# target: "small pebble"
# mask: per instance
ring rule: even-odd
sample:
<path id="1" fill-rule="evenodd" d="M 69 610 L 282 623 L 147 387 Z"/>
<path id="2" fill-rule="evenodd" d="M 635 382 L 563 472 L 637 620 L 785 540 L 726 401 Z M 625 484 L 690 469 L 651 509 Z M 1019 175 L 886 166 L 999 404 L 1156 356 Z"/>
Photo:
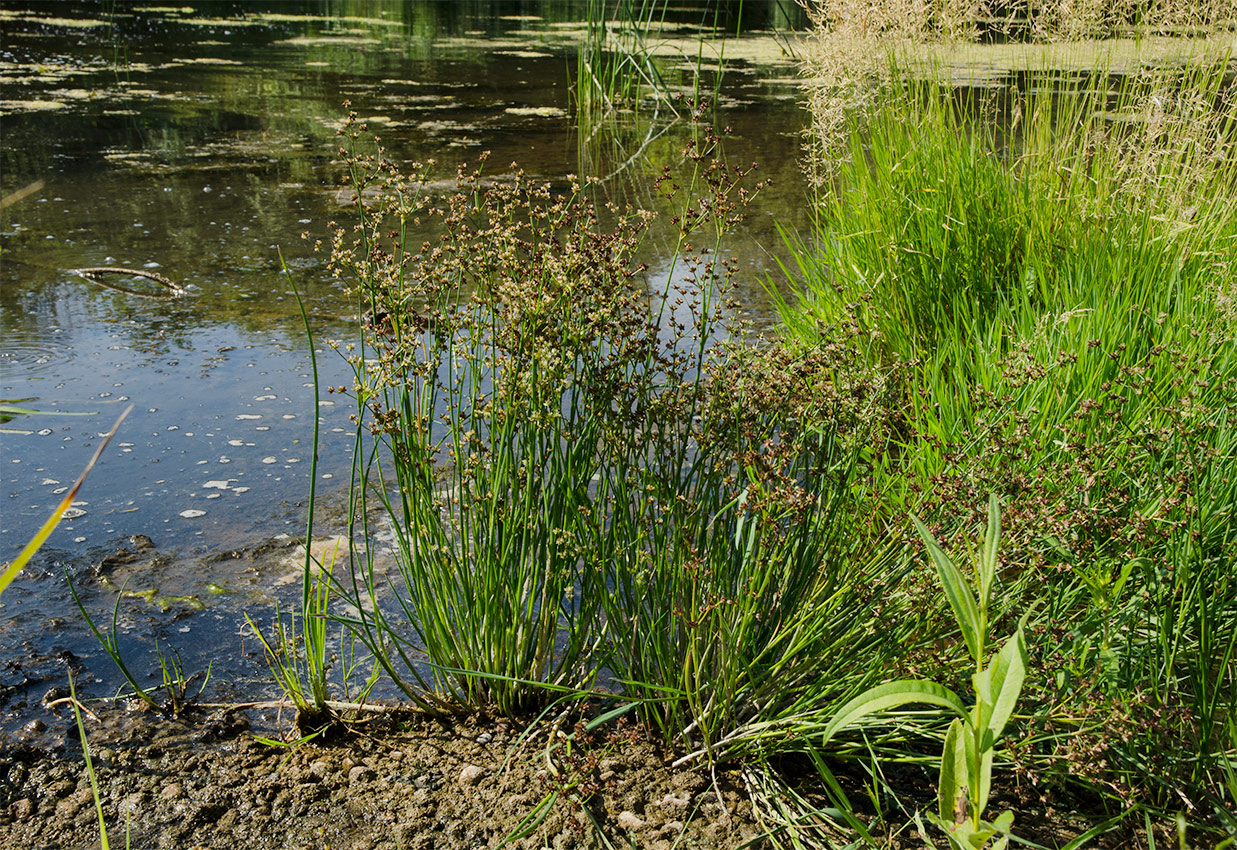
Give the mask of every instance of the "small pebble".
<path id="1" fill-rule="evenodd" d="M 486 732 L 477 736 L 476 741 L 477 743 L 482 745 L 487 744 L 493 740 L 493 734 Z"/>
<path id="2" fill-rule="evenodd" d="M 459 780 L 462 785 L 469 786 L 475 786 L 480 782 L 485 772 L 483 768 L 475 765 L 467 764 L 461 770 L 459 776 Z"/>
<path id="3" fill-rule="evenodd" d="M 148 804 L 145 793 L 140 791 L 128 794 L 119 804 L 119 810 L 123 813 L 129 815 L 133 815 L 142 811 Z"/>
<path id="4" fill-rule="evenodd" d="M 658 832 L 658 836 L 664 839 L 670 839 L 676 836 L 683 831 L 685 827 L 682 822 L 677 820 L 665 823 Z"/>
<path id="5" fill-rule="evenodd" d="M 621 829 L 628 830 L 636 830 L 642 828 L 646 823 L 630 811 L 623 811 L 617 816 L 616 823 Z"/>

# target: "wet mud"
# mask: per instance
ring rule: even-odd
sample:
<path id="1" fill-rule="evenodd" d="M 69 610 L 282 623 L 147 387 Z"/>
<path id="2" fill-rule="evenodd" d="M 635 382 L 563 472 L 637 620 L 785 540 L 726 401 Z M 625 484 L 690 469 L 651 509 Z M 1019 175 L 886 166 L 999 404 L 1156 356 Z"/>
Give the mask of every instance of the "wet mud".
<path id="1" fill-rule="evenodd" d="M 735 773 L 669 769 L 667 756 L 630 726 L 616 725 L 589 734 L 560 722 L 526 726 L 483 716 L 437 719 L 405 711 L 377 712 L 349 723 L 334 742 L 286 748 L 259 742 L 250 730 L 251 717 L 242 711 L 214 710 L 175 720 L 113 710 L 86 724 L 109 839 L 118 846 L 127 834 L 132 848 L 176 847 L 325 848 L 356 850 L 494 847 L 510 836 L 512 848 L 637 846 L 657 850 L 736 847 L 758 839 L 761 832 Z M 99 834 L 98 817 L 75 730 L 58 747 L 12 746 L 0 750 L 0 832 L 11 846 L 66 850 L 91 846 Z M 63 702 L 56 709 L 73 717 Z"/>

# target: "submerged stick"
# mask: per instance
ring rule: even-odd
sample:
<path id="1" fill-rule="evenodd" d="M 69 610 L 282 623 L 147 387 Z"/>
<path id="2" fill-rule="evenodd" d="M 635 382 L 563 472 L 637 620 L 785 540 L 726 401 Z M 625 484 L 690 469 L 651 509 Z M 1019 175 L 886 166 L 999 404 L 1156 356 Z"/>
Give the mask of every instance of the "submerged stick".
<path id="1" fill-rule="evenodd" d="M 92 280 L 110 289 L 141 297 L 162 298 L 178 297 L 185 294 L 186 290 L 166 277 L 149 271 L 117 267 L 92 267 L 87 268 L 70 269 L 71 272 Z M 145 278 L 154 281 L 169 290 L 168 294 L 147 293 L 121 286 L 103 280 L 98 276 L 110 274 Z"/>
<path id="2" fill-rule="evenodd" d="M 42 190 L 45 184 L 43 180 L 37 180 L 22 188 L 0 198 L 0 211 L 19 202 L 29 196 Z"/>

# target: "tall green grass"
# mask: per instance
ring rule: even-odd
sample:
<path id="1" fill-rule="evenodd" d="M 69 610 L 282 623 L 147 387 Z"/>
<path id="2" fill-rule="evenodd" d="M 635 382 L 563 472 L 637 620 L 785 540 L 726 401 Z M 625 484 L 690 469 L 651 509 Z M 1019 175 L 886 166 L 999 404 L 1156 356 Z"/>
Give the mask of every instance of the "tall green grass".
<path id="1" fill-rule="evenodd" d="M 1033 665 L 1027 693 L 1037 700 L 1025 769 L 1085 784 L 1119 803 L 1196 803 L 1222 787 L 1220 768 L 1232 747 L 1225 726 L 1237 696 L 1233 562 L 1237 326 L 1231 304 L 1237 170 L 1231 153 L 1237 112 L 1227 88 L 1228 56 L 1116 78 L 1100 70 L 1073 76 L 1038 71 L 988 103 L 968 101 L 920 70 L 894 63 L 877 101 L 850 125 L 847 155 L 837 166 L 833 190 L 821 196 L 816 230 L 790 240 L 797 299 L 781 306 L 791 336 L 805 346 L 819 345 L 841 325 L 858 325 L 865 362 L 897 377 L 901 419 L 873 469 L 873 488 L 884 495 L 878 511 L 892 523 L 913 508 L 940 530 L 971 523 L 986 491 L 1007 499 L 1008 554 L 1021 604 L 1036 611 L 1027 631 Z"/>
<path id="2" fill-rule="evenodd" d="M 1116 816 L 1132 804 L 1169 808 L 1189 800 L 1193 820 L 1231 795 L 1237 589 L 1232 581 L 1236 330 L 1227 262 L 1234 236 L 1231 110 L 1222 63 L 1131 78 L 1033 76 L 1006 100 L 972 104 L 895 63 L 877 105 L 853 124 L 833 192 L 819 198 L 816 231 L 792 242 L 796 301 L 781 303 L 787 334 L 755 346 L 726 313 L 735 265 L 722 251 L 725 232 L 740 216 L 747 174 L 712 161 L 717 140 L 701 135 L 655 188 L 679 193 L 677 264 L 664 280 L 650 278 L 636 259 L 652 214 L 590 204 L 585 186 L 558 193 L 521 175 L 460 171 L 455 193 L 432 198 L 423 172 L 405 176 L 380 154 L 364 154 L 354 118 L 344 130 L 359 221 L 334 237 L 331 268 L 354 285 L 362 326 L 340 349 L 353 365 L 357 428 L 351 536 L 372 541 L 334 571 L 330 615 L 346 625 L 408 698 L 436 712 L 488 705 L 515 716 L 600 686 L 617 693 L 687 764 L 802 753 L 812 760 L 841 820 L 865 834 L 825 756 L 866 752 L 925 764 L 949 734 L 941 713 L 915 712 L 838 735 L 837 710 L 882 681 L 929 678 L 956 691 L 970 673 L 948 648 L 960 635 L 934 583 L 920 571 L 910 513 L 923 517 L 925 540 L 975 528 L 990 493 L 1004 505 L 1002 555 L 987 568 L 985 628 L 1026 636 L 1026 680 L 1000 749 L 976 738 L 976 753 L 1046 785 L 1095 791 Z M 388 516 L 396 564 L 384 573 L 374 541 L 387 530 Z M 753 787 L 788 787 L 766 768 Z"/>
<path id="3" fill-rule="evenodd" d="M 669 88 L 653 58 L 650 41 L 664 24 L 667 5 L 663 0 L 588 0 L 585 10 L 585 33 L 576 57 L 576 71 L 572 92 L 572 99 L 582 126 L 593 126 L 597 121 L 622 109 L 636 109 L 647 98 L 677 114 Z"/>
<path id="4" fill-rule="evenodd" d="M 371 547 L 340 583 L 350 614 L 339 614 L 409 698 L 434 710 L 489 704 L 514 715 L 601 683 L 637 704 L 639 717 L 687 760 L 721 760 L 777 746 L 797 729 L 824 725 L 833 709 L 871 683 L 880 666 L 855 663 L 854 653 L 888 660 L 925 619 L 892 593 L 906 570 L 887 548 L 874 548 L 857 516 L 868 495 L 857 477 L 879 387 L 837 391 L 846 348 L 826 345 L 808 356 L 743 344 L 725 312 L 736 266 L 719 251 L 726 231 L 741 213 L 746 173 L 712 160 L 718 141 L 703 133 L 658 188 L 681 187 L 676 267 L 663 284 L 649 279 L 635 258 L 651 214 L 592 206 L 579 185 L 561 196 L 517 173 L 500 179 L 461 171 L 456 194 L 435 199 L 376 157 L 351 156 L 362 224 L 336 237 L 332 265 L 353 281 L 365 321 L 357 340 L 339 345 L 354 366 L 358 429 L 356 522 L 361 535 L 374 538 L 373 505 L 392 519 L 396 569 L 384 577 Z M 440 228 L 437 240 L 413 242 L 410 226 L 427 220 Z M 876 630 L 865 612 L 888 618 L 888 627 Z"/>

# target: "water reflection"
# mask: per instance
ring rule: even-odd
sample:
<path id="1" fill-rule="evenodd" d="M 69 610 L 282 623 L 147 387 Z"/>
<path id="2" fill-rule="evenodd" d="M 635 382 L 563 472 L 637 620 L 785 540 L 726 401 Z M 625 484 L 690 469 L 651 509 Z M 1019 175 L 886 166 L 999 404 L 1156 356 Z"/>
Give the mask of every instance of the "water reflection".
<path id="1" fill-rule="evenodd" d="M 23 681 L 6 683 L 0 709 L 26 708 L 41 678 L 58 676 L 54 647 L 70 647 L 106 685 L 112 673 L 92 649 L 64 587 L 66 569 L 98 611 L 122 585 L 96 567 L 138 535 L 150 538 L 157 554 L 125 565 L 132 597 L 121 608 L 133 648 L 150 651 L 155 637 L 173 642 L 190 670 L 210 657 L 256 673 L 255 658 L 239 648 L 240 613 L 261 613 L 285 568 L 254 560 L 253 547 L 302 528 L 315 406 L 323 424 L 320 483 L 337 506 L 349 472 L 349 404 L 340 398 L 312 399 L 307 345 L 284 266 L 304 293 L 318 340 L 345 335 L 355 306 L 310 246 L 348 213 L 335 132 L 348 99 L 401 163 L 436 158 L 445 176 L 486 149 L 496 175 L 515 161 L 530 174 L 565 187 L 567 174 L 599 176 L 604 199 L 672 212 L 650 189 L 664 167 L 678 167 L 692 127 L 665 111 L 623 115 L 602 125 L 575 126 L 568 89 L 583 3 L 562 1 L 306 2 L 196 2 L 191 10 L 153 11 L 141 4 L 36 2 L 0 8 L 0 93 L 4 140 L 0 150 L 0 197 L 42 179 L 43 189 L 0 213 L 0 400 L 29 399 L 28 408 L 84 415 L 21 414 L 0 425 L 0 561 L 10 558 L 41 523 L 124 404 L 137 407 L 87 483 L 76 516 L 62 525 L 37 563 L 7 591 L 0 607 L 0 639 L 28 652 Z M 768 313 L 761 283 L 778 240 L 773 223 L 802 221 L 805 192 L 797 165 L 802 124 L 786 34 L 750 37 L 749 60 L 732 63 L 725 77 L 715 126 L 730 125 L 725 155 L 774 180 L 727 248 L 743 262 L 742 291 L 753 314 Z M 671 7 L 672 35 L 715 25 L 728 32 L 803 24 L 793 2 L 685 3 Z M 95 265 L 155 271 L 187 289 L 184 298 L 154 299 L 113 291 L 69 271 Z M 712 90 L 717 70 L 665 55 L 666 78 L 683 91 Z M 320 345 L 324 383 L 348 384 L 350 374 L 336 354 Z M 654 230 L 648 245 L 650 267 L 667 267 L 673 234 Z"/>

